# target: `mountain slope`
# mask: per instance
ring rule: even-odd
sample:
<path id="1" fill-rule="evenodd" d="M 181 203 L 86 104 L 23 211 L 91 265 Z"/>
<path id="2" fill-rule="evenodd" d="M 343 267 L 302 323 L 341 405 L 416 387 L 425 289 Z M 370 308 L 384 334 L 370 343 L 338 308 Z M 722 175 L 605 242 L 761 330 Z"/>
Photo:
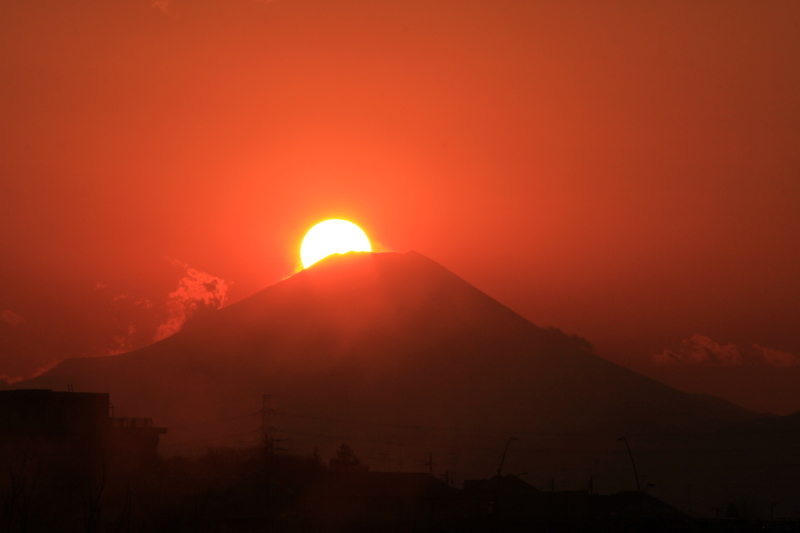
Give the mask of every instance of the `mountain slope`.
<path id="1" fill-rule="evenodd" d="M 490 431 L 640 433 L 694 431 L 752 418 L 754 414 L 716 398 L 684 394 L 586 352 L 580 344 L 557 330 L 539 328 L 429 259 L 413 252 L 332 256 L 290 278 L 233 305 L 197 318 L 174 336 L 137 351 L 116 356 L 67 360 L 43 376 L 18 384 L 18 388 L 51 388 L 63 391 L 70 382 L 77 391 L 109 391 L 120 415 L 155 417 L 156 423 L 171 428 L 168 443 L 186 446 L 218 436 L 221 444 L 238 430 L 242 435 L 258 426 L 257 418 L 246 416 L 258 410 L 262 394 L 271 394 L 280 411 L 312 415 L 326 419 L 358 419 L 369 423 L 474 428 Z"/>

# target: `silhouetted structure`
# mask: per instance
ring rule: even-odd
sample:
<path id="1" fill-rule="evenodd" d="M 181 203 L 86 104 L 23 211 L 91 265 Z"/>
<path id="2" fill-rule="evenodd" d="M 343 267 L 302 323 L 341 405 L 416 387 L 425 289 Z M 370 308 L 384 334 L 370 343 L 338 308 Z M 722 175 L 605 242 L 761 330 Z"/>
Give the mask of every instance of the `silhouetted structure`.
<path id="1" fill-rule="evenodd" d="M 434 528 L 466 518 L 466 508 L 459 490 L 452 488 L 430 474 L 352 471 L 343 473 L 333 472 L 316 478 L 305 490 L 298 507 L 314 518 L 311 525 L 321 528 L 341 528 L 358 525 L 356 529 L 382 531 L 407 531 L 422 528 Z"/>
<path id="2" fill-rule="evenodd" d="M 587 491 L 540 491 L 515 476 L 496 476 L 490 479 L 465 481 L 464 492 L 469 501 L 474 517 L 488 529 L 501 531 L 514 530 L 519 527 L 534 528 L 541 531 L 620 531 L 630 527 L 636 527 L 643 531 L 683 531 L 691 520 L 678 510 L 647 493 L 636 491 L 626 491 L 608 495 L 591 494 Z"/>
<path id="3" fill-rule="evenodd" d="M 150 418 L 130 418 L 110 416 L 111 406 L 109 393 L 80 393 L 33 389 L 0 391 L 0 448 L 6 457 L 18 455 L 34 455 L 51 461 L 76 466 L 101 456 L 116 467 L 133 468 L 150 465 L 156 460 L 159 436 L 168 430 L 154 426 Z"/>

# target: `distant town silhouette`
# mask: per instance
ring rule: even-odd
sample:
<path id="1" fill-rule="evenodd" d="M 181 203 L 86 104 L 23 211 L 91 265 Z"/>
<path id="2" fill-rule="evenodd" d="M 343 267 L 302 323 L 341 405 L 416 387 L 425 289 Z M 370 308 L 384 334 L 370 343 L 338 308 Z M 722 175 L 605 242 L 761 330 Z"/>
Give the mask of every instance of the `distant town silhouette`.
<path id="1" fill-rule="evenodd" d="M 681 393 L 596 357 L 586 341 L 551 328 L 537 327 L 424 256 L 411 252 L 334 256 L 241 302 L 197 317 L 176 334 L 137 352 L 106 357 L 68 360 L 43 375 L 0 393 L 0 436 L 4 530 L 12 531 L 499 531 L 578 531 L 797 530 L 796 497 L 800 481 L 799 417 L 765 417 L 712 397 Z"/>

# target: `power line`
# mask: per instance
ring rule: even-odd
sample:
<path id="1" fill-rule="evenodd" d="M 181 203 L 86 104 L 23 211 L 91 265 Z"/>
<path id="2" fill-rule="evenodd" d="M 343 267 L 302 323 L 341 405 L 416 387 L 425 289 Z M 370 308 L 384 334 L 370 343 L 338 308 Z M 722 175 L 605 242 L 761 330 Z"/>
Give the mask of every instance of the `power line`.
<path id="1" fill-rule="evenodd" d="M 220 418 L 214 419 L 209 419 L 201 421 L 191 423 L 187 424 L 183 424 L 175 426 L 169 426 L 169 429 L 182 429 L 225 422 L 244 419 L 252 417 L 256 415 L 260 414 L 260 411 L 255 413 L 251 413 L 236 415 L 229 417 Z"/>
<path id="2" fill-rule="evenodd" d="M 401 429 L 460 432 L 473 433 L 484 433 L 500 435 L 552 436 L 573 437 L 597 437 L 617 435 L 610 430 L 607 435 L 599 435 L 593 432 L 579 431 L 568 432 L 517 430 L 507 430 L 480 428 L 470 428 L 447 426 L 441 426 L 417 424 L 403 424 L 331 417 L 298 413 L 294 413 L 272 410 L 273 414 L 295 418 L 309 419 L 357 425 L 363 425 Z M 656 433 L 652 432 L 628 433 L 628 435 L 639 438 L 655 438 L 701 436 L 713 436 L 717 434 L 710 431 L 686 431 L 684 432 Z"/>
<path id="3" fill-rule="evenodd" d="M 319 433 L 285 430 L 274 428 L 278 433 L 314 437 L 347 442 L 353 441 L 354 442 L 363 442 L 375 444 L 380 444 L 394 446 L 405 446 L 404 444 L 395 442 L 383 441 L 372 439 L 367 439 L 342 435 L 334 435 Z"/>
<path id="4" fill-rule="evenodd" d="M 582 436 L 600 438 L 604 436 L 591 433 L 565 432 L 510 431 L 481 428 L 470 428 L 414 424 L 402 424 L 330 417 L 315 415 L 285 412 L 267 408 L 263 408 L 255 412 L 239 414 L 229 417 L 207 420 L 170 427 L 170 429 L 182 429 L 250 418 L 255 416 L 276 415 L 292 418 L 315 420 L 347 424 L 410 430 L 471 433 L 508 436 L 513 434 L 532 437 L 575 437 Z M 320 433 L 278 429 L 270 426 L 270 430 L 290 434 L 334 440 L 372 443 L 392 446 L 413 447 L 426 445 L 402 442 Z M 518 452 L 553 453 L 619 453 L 618 450 L 599 448 L 566 448 L 562 447 L 552 448 L 523 446 L 514 448 Z M 717 452 L 718 448 L 688 446 L 679 446 L 674 450 L 670 449 L 642 448 L 637 446 L 637 451 L 646 453 Z M 688 432 L 684 433 L 642 433 L 629 435 L 638 438 L 705 436 L 712 438 L 719 436 L 709 432 Z M 168 446 L 183 447 L 195 443 L 206 443 L 249 434 L 259 431 L 263 431 L 263 427 L 249 432 L 232 435 L 220 435 L 212 438 L 168 445 Z M 770 446 L 750 447 L 743 448 L 729 448 L 730 451 L 793 451 L 793 447 Z M 494 452 L 500 451 L 502 447 L 463 445 L 458 445 L 458 449 Z"/>
<path id="5" fill-rule="evenodd" d="M 400 429 L 408 429 L 425 430 L 496 434 L 500 435 L 517 434 L 551 436 L 570 436 L 591 435 L 587 433 L 571 432 L 541 432 L 501 430 L 477 428 L 466 428 L 426 425 L 401 424 L 337 418 L 303 414 L 274 411 L 277 414 L 294 418 L 300 418 L 359 425 L 367 425 Z"/>
<path id="6" fill-rule="evenodd" d="M 275 414 L 292 418 L 309 419 L 355 425 L 361 425 L 399 429 L 430 431 L 436 431 L 470 433 L 482 433 L 506 436 L 510 435 L 570 437 L 604 437 L 595 433 L 583 431 L 570 432 L 491 429 L 474 427 L 472 428 L 418 424 L 404 424 L 332 417 L 298 413 L 292 413 L 270 409 L 266 409 L 267 414 Z M 257 411 L 239 414 L 228 417 L 204 420 L 196 422 L 174 426 L 169 426 L 170 429 L 182 429 L 224 422 L 247 419 L 256 416 L 264 416 L 266 410 L 263 408 Z M 627 433 L 632 437 L 641 438 L 690 437 L 705 436 L 709 437 L 720 436 L 716 433 L 709 431 L 687 431 L 683 432 L 657 433 L 651 432 Z M 612 431 L 607 436 L 616 435 Z M 758 432 L 751 432 L 750 434 L 761 434 Z"/>

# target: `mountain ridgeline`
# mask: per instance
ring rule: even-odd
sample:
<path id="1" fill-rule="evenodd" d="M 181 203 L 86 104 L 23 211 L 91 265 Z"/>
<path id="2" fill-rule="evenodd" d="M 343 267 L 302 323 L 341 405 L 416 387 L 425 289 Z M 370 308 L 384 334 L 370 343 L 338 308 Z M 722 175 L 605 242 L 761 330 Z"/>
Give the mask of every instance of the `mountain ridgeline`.
<path id="1" fill-rule="evenodd" d="M 490 431 L 545 432 L 637 433 L 695 431 L 753 418 L 754 414 L 714 397 L 684 394 L 589 353 L 583 344 L 557 330 L 539 328 L 436 263 L 415 252 L 402 253 L 353 253 L 333 256 L 242 301 L 197 318 L 172 337 L 128 354 L 68 360 L 37 378 L 18 384 L 18 388 L 47 388 L 110 392 L 121 414 L 154 417 L 156 423 L 171 428 L 165 444 L 188 445 L 213 435 L 223 444 L 228 431 L 257 427 L 257 421 L 236 421 L 259 409 L 262 394 L 270 394 L 278 410 L 326 420 L 351 419 L 377 424 L 464 428 Z"/>

